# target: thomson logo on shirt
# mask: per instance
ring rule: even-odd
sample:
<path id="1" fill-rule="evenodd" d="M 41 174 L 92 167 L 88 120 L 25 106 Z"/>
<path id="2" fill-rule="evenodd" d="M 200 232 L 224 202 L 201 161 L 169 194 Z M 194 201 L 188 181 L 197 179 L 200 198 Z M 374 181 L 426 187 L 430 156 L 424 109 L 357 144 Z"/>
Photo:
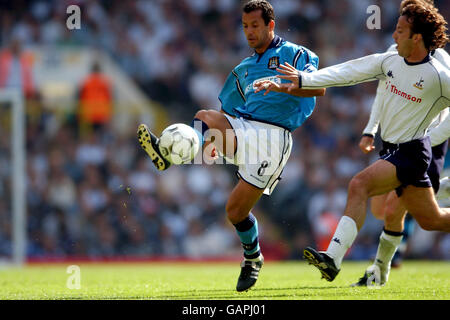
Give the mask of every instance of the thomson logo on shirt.
<path id="1" fill-rule="evenodd" d="M 398 95 L 404 98 L 413 102 L 420 103 L 422 102 L 422 99 L 411 95 L 398 89 L 397 88 L 395 85 L 391 84 L 390 87 L 390 92 L 394 94 Z"/>

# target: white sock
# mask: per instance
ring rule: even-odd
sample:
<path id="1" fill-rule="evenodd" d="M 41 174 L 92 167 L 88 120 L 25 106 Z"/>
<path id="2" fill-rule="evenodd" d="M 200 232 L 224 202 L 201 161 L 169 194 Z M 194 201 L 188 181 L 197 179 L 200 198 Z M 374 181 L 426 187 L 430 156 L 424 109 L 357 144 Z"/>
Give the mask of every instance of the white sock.
<path id="1" fill-rule="evenodd" d="M 357 227 L 355 221 L 351 218 L 347 216 L 343 216 L 340 220 L 335 232 L 326 252 L 326 254 L 333 258 L 336 266 L 339 269 L 345 254 L 350 247 L 353 243 L 356 237 L 358 232 Z"/>
<path id="2" fill-rule="evenodd" d="M 380 240 L 375 260 L 375 264 L 379 266 L 382 273 L 385 273 L 389 271 L 392 259 L 396 251 L 402 240 L 403 235 L 392 235 L 388 234 L 383 230 L 380 236 Z"/>

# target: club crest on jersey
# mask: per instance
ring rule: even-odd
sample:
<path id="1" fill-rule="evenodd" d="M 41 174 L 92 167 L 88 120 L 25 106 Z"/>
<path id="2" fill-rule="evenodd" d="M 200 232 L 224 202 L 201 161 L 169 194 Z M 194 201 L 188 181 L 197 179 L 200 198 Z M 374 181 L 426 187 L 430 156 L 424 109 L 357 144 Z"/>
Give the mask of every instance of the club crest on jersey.
<path id="1" fill-rule="evenodd" d="M 273 70 L 278 68 L 280 64 L 278 55 L 270 58 L 268 64 L 268 68 Z"/>
<path id="2" fill-rule="evenodd" d="M 415 88 L 422 90 L 423 88 L 423 83 L 424 81 L 421 77 L 420 80 L 413 85 Z"/>

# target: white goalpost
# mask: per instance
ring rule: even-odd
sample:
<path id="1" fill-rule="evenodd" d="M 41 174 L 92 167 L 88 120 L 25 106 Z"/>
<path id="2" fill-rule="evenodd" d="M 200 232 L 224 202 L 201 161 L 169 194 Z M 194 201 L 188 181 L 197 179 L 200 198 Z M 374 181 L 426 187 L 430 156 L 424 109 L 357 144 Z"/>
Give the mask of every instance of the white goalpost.
<path id="1" fill-rule="evenodd" d="M 2 89 L 0 92 L 0 104 L 10 104 L 11 114 L 11 153 L 11 189 L 12 227 L 12 237 L 11 241 L 12 245 L 11 261 L 6 261 L 18 266 L 24 265 L 26 258 L 26 167 L 25 162 L 26 157 L 25 134 L 25 121 L 24 98 L 21 90 L 15 89 Z"/>

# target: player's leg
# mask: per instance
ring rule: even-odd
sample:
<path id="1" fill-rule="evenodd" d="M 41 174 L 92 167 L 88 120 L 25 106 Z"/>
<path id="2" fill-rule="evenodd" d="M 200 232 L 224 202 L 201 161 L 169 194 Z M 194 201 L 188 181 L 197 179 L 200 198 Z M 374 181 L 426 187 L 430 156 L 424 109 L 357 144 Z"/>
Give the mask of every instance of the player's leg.
<path id="1" fill-rule="evenodd" d="M 213 142 L 216 148 L 224 155 L 229 158 L 233 158 L 237 148 L 236 138 L 234 131 L 224 113 L 214 110 L 199 110 L 196 114 L 191 125 L 198 133 L 202 137 L 205 149 L 209 143 Z M 215 141 L 204 141 L 211 138 Z"/>
<path id="2" fill-rule="evenodd" d="M 356 237 L 358 232 L 364 223 L 368 198 L 388 192 L 400 186 L 400 182 L 396 175 L 396 167 L 388 161 L 383 160 L 379 160 L 374 163 L 353 177 L 349 184 L 347 199 L 347 203 L 344 214 L 339 223 L 333 236 L 328 248 L 326 252 L 319 252 L 309 247 L 304 250 L 304 257 L 321 271 L 323 277 L 330 281 L 334 280 L 340 270 L 340 266 L 344 256 L 347 251 L 353 243 Z"/>
<path id="3" fill-rule="evenodd" d="M 399 233 L 403 232 L 404 226 L 404 221 L 406 213 L 406 209 L 397 195 L 395 191 L 391 191 L 388 196 L 385 203 L 384 214 L 384 226 L 385 230 L 387 230 L 391 232 L 395 232 Z"/>
<path id="4" fill-rule="evenodd" d="M 391 191 L 387 199 L 384 212 L 385 220 L 384 229 L 381 234 L 379 244 L 375 258 L 374 265 L 378 266 L 380 270 L 380 274 L 379 284 L 384 285 L 388 280 L 391 267 L 391 261 L 403 238 L 404 220 L 406 213 L 406 209 L 398 197 L 395 191 Z"/>
<path id="5" fill-rule="evenodd" d="M 352 219 L 355 223 L 358 230 L 362 228 L 365 219 L 367 203 L 368 198 L 387 193 L 400 186 L 401 184 L 396 175 L 396 167 L 390 162 L 383 160 L 379 160 L 359 173 L 352 178 L 349 184 L 346 208 L 345 207 L 344 215 Z"/>
<path id="6" fill-rule="evenodd" d="M 384 194 L 371 197 L 370 204 L 371 211 L 374 217 L 380 220 L 384 220 L 384 213 L 385 203 L 389 193 Z"/>
<path id="7" fill-rule="evenodd" d="M 450 208 L 440 208 L 435 198 L 433 190 L 431 187 L 426 188 L 422 187 L 417 187 L 410 185 L 404 189 L 401 199 L 408 211 L 415 219 L 424 230 L 433 231 L 439 231 L 450 232 Z"/>
<path id="8" fill-rule="evenodd" d="M 440 179 L 440 175 L 443 169 L 445 161 L 445 156 L 447 152 L 448 146 L 448 141 L 442 142 L 442 144 L 432 147 L 432 158 L 430 164 L 428 168 L 427 173 L 430 179 L 433 189 L 436 195 L 441 189 L 445 188 L 445 182 L 448 178 Z M 403 221 L 403 237 L 402 241 L 397 250 L 392 260 L 392 267 L 399 267 L 401 264 L 402 258 L 405 253 L 407 246 L 407 242 L 409 238 L 409 235 L 413 233 L 414 229 L 415 223 L 410 214 L 407 214 Z M 437 195 L 435 199 L 438 199 Z"/>
<path id="9" fill-rule="evenodd" d="M 231 126 L 223 113 L 213 110 L 202 110 L 197 112 L 191 124 L 191 126 L 198 135 L 200 146 L 200 150 L 204 150 L 210 142 L 206 140 L 213 134 L 216 139 L 215 144 L 222 152 L 228 151 L 227 154 L 233 154 L 236 148 L 235 137 Z M 160 150 L 159 145 L 160 140 L 155 134 L 151 132 L 145 124 L 141 124 L 138 128 L 138 138 L 142 148 L 145 150 L 158 170 L 166 170 L 171 164 Z"/>
<path id="10" fill-rule="evenodd" d="M 226 210 L 228 219 L 234 226 L 242 244 L 244 251 L 244 259 L 241 265 L 241 273 L 236 287 L 237 291 L 243 291 L 247 290 L 255 284 L 260 270 L 263 263 L 263 257 L 260 251 L 258 235 L 258 225 L 256 217 L 251 212 L 251 210 L 261 196 L 264 190 L 256 187 L 240 179 L 238 183 L 231 193 L 226 206 Z"/>
<path id="11" fill-rule="evenodd" d="M 374 283 L 378 285 L 385 285 L 388 279 L 391 267 L 391 262 L 395 253 L 403 238 L 403 223 L 406 211 L 400 200 L 394 191 L 391 191 L 386 198 L 383 210 L 384 220 L 384 228 L 381 234 L 377 251 L 373 264 L 367 268 L 363 277 L 356 283 L 351 286 L 368 286 Z"/>
<path id="12" fill-rule="evenodd" d="M 427 171 L 432 187 L 425 188 L 412 185 L 407 187 L 402 194 L 401 199 L 409 212 L 423 229 L 450 232 L 450 208 L 440 208 L 433 193 L 438 193 L 440 186 L 440 174 L 443 168 L 445 160 L 445 155 L 447 151 L 448 143 L 447 141 L 432 148 L 432 158 Z"/>
<path id="13" fill-rule="evenodd" d="M 230 195 L 226 208 L 228 218 L 235 227 L 244 249 L 244 259 L 241 266 L 241 273 L 238 280 L 237 287 L 238 292 L 246 290 L 255 284 L 261 267 L 263 263 L 263 257 L 260 251 L 258 237 L 258 226 L 256 217 L 250 212 L 262 194 L 270 195 L 279 180 L 283 169 L 289 157 L 292 146 L 292 137 L 288 130 L 272 125 L 250 120 L 227 118 L 232 126 L 236 130 L 237 150 L 232 159 L 235 164 L 239 166 L 238 172 L 239 182 Z"/>
<path id="14" fill-rule="evenodd" d="M 397 254 L 397 264 L 401 259 L 398 253 L 399 249 L 405 241 L 405 219 L 407 212 L 401 201 L 398 197 L 395 192 L 391 192 L 391 195 L 388 200 L 385 213 L 385 220 L 384 229 L 380 237 L 380 241 L 375 262 L 380 267 L 381 273 L 381 281 L 383 285 L 386 281 L 387 282 L 391 266 L 394 260 L 394 258 Z"/>
<path id="15" fill-rule="evenodd" d="M 391 263 L 392 268 L 398 268 L 400 267 L 405 254 L 407 249 L 408 241 L 413 233 L 415 228 L 415 222 L 413 218 L 410 214 L 406 213 L 403 223 L 404 226 L 403 231 L 403 235 L 402 240 L 395 253 Z"/>

